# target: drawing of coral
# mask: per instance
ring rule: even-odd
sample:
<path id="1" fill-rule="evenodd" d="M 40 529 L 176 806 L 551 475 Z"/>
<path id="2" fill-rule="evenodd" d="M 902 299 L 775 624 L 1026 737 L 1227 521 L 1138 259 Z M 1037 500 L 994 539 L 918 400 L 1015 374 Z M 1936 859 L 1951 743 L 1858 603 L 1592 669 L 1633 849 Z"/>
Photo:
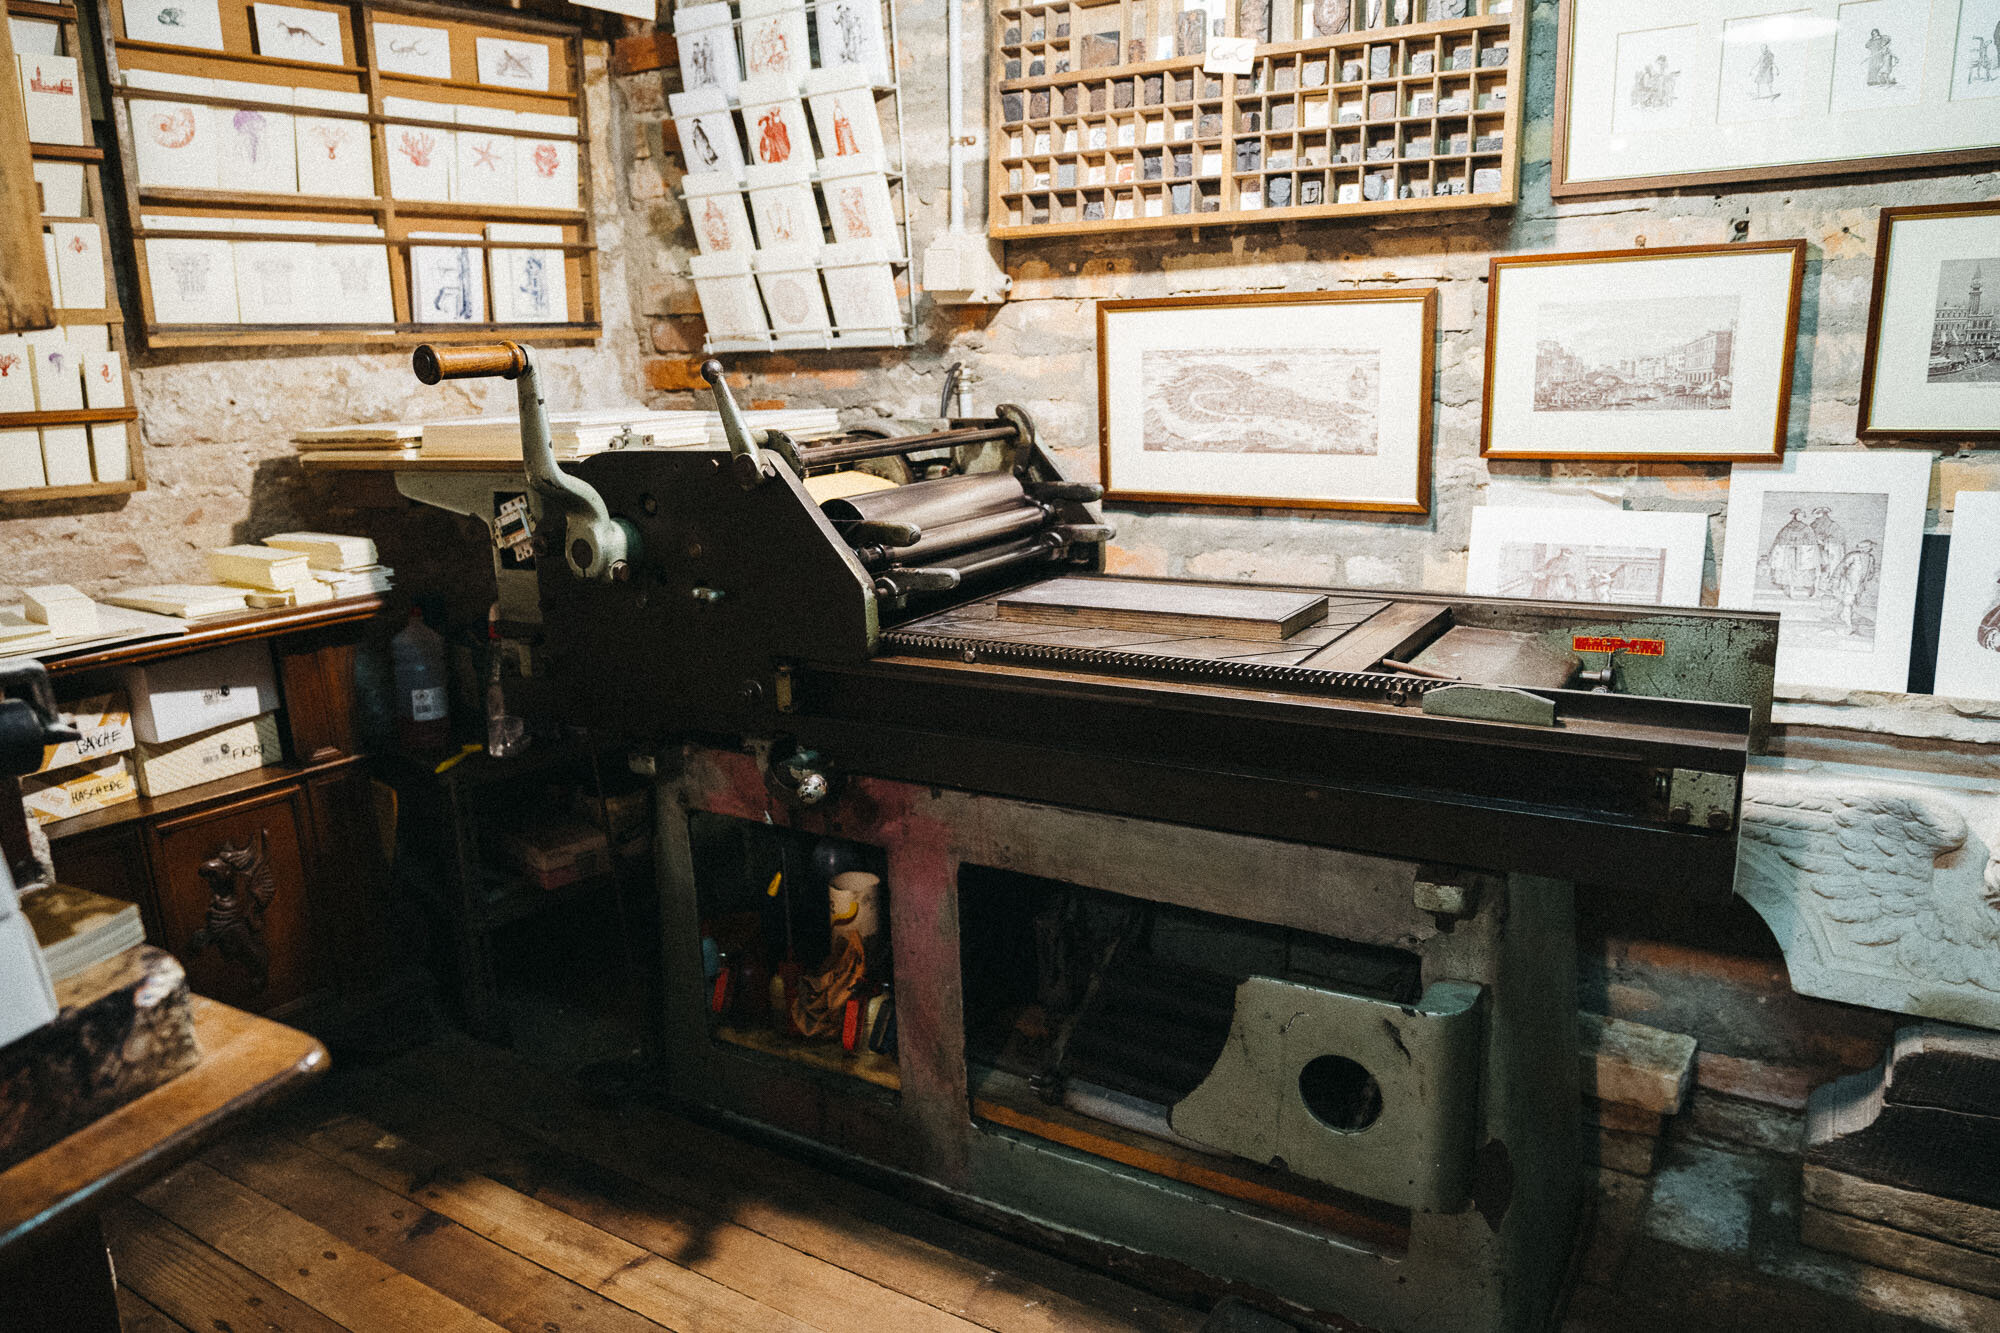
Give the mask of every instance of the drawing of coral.
<path id="1" fill-rule="evenodd" d="M 553 179 L 560 169 L 562 159 L 557 146 L 550 143 L 540 143 L 535 145 L 530 155 L 531 169 L 536 175 L 546 179 Z"/>
<path id="2" fill-rule="evenodd" d="M 425 168 L 430 166 L 438 144 L 436 137 L 426 131 L 403 130 L 398 138 L 397 149 L 414 167 Z"/>

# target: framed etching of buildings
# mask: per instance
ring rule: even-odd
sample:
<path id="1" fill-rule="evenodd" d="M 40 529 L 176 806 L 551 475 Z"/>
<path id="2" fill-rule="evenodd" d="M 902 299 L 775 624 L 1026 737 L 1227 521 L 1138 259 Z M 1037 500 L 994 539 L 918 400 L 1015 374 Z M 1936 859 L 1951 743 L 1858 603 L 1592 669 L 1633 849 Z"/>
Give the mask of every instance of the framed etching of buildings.
<path id="1" fill-rule="evenodd" d="M 1107 501 L 1423 513 L 1429 509 L 1436 289 L 1250 294 L 1108 301 L 1098 303 L 1098 381 L 1102 475 Z"/>
<path id="2" fill-rule="evenodd" d="M 1486 458 L 1660 462 L 1776 460 L 1783 455 L 1806 246 L 1803 240 L 1494 258 L 1491 262 L 1481 453 Z"/>
<path id="3" fill-rule="evenodd" d="M 1890 207 L 1881 212 L 1859 413 L 1858 438 L 1964 442 L 2000 442 L 2000 203 Z"/>
<path id="4" fill-rule="evenodd" d="M 1627 0 L 1561 0 L 1551 194 L 1560 197 L 1640 192 L 1864 172 L 1958 166 L 2000 160 L 2000 0 L 1685 0 L 1672 6 L 1636 5 Z"/>
<path id="5" fill-rule="evenodd" d="M 2000 701 L 2000 491 L 1961 492 L 1954 518 L 1941 620 L 1934 693 L 1947 697 Z"/>

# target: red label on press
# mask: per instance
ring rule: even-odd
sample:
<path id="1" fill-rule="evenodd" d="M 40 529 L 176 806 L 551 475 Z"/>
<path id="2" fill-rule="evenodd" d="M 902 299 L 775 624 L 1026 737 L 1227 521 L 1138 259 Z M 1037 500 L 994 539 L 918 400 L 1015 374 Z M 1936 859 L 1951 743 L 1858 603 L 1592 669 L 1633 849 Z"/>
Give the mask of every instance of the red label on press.
<path id="1" fill-rule="evenodd" d="M 1666 649 L 1665 641 L 1655 639 L 1640 639 L 1636 640 L 1613 637 L 1573 636 L 1573 650 L 1577 652 L 1611 653 L 1622 652 L 1633 655 L 1652 657 L 1664 657 Z"/>

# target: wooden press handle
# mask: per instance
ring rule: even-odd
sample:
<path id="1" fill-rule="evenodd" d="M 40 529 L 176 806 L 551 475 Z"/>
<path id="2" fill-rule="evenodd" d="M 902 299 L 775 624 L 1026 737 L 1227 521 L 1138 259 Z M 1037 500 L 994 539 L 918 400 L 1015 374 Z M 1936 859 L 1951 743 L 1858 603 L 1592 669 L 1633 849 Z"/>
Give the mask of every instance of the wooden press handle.
<path id="1" fill-rule="evenodd" d="M 515 379 L 527 368 L 527 350 L 512 341 L 459 347 L 439 347 L 429 344 L 420 345 L 414 351 L 412 361 L 414 373 L 425 385 L 434 385 L 445 379 L 498 376 Z"/>

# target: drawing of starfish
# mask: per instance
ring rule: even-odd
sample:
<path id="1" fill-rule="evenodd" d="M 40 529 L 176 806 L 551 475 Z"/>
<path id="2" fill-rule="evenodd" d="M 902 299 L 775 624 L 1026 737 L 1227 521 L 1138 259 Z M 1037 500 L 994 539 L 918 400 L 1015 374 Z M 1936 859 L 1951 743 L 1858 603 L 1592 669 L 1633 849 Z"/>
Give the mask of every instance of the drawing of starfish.
<path id="1" fill-rule="evenodd" d="M 472 149 L 474 156 L 474 166 L 497 171 L 497 148 L 490 141 L 485 143 L 475 143 Z"/>

